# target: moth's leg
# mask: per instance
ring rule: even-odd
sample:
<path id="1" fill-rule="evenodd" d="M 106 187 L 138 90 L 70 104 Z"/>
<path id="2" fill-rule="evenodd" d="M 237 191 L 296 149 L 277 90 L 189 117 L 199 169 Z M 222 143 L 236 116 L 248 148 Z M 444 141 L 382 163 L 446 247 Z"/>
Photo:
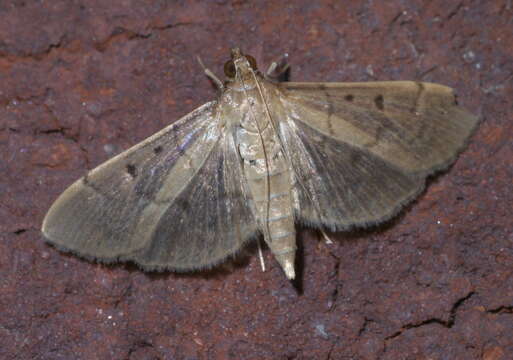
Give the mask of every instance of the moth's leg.
<path id="1" fill-rule="evenodd" d="M 201 59 L 198 55 L 197 58 L 197 59 L 205 74 L 208 77 L 214 82 L 219 89 L 219 90 L 223 90 L 224 86 L 223 83 L 210 69 L 206 68 Z"/>
<path id="2" fill-rule="evenodd" d="M 286 53 L 276 60 L 272 62 L 266 72 L 266 77 L 272 80 L 279 81 L 284 81 L 290 66 L 288 62 L 288 54 Z"/>
<path id="3" fill-rule="evenodd" d="M 258 247 L 259 257 L 262 270 L 262 272 L 265 272 L 265 264 L 262 251 L 261 244 L 261 240 L 260 237 L 257 241 Z"/>
<path id="4" fill-rule="evenodd" d="M 326 242 L 326 244 L 331 245 L 329 244 L 333 244 L 333 242 L 328 236 L 321 228 L 320 230 Z"/>

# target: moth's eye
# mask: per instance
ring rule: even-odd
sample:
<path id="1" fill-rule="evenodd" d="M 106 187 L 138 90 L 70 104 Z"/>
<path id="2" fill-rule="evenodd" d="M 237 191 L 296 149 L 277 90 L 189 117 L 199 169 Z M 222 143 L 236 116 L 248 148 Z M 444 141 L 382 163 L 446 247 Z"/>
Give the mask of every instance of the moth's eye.
<path id="1" fill-rule="evenodd" d="M 245 55 L 246 59 L 249 61 L 250 65 L 253 70 L 257 70 L 257 64 L 255 58 L 249 55 Z"/>
<path id="2" fill-rule="evenodd" d="M 231 60 L 230 60 L 226 62 L 224 66 L 224 72 L 226 76 L 231 78 L 235 77 L 236 71 L 236 69 L 233 61 Z"/>

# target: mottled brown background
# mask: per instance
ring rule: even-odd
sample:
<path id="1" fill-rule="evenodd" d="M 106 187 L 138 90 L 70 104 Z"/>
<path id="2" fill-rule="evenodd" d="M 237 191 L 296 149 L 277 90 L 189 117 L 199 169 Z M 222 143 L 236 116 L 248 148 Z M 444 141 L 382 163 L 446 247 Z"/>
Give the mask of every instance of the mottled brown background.
<path id="1" fill-rule="evenodd" d="M 513 227 L 511 222 L 513 197 L 513 5 L 511 0 L 351 1 L 248 1 L 25 0 L 0 0 L 0 359 L 470 359 L 513 360 Z M 398 218 L 377 229 L 333 236 L 336 243 L 327 246 L 314 231 L 303 229 L 298 234 L 300 277 L 295 284 L 288 282 L 268 250 L 264 253 L 269 270 L 262 274 L 254 248 L 234 264 L 200 275 L 144 274 L 131 265 L 102 266 L 61 253 L 44 243 L 38 228 L 52 201 L 74 180 L 113 155 L 139 141 L 217 95 L 195 59 L 197 54 L 219 75 L 230 47 L 237 45 L 256 56 L 262 66 L 287 51 L 291 58 L 291 81 L 354 81 L 413 79 L 443 83 L 457 89 L 460 102 L 483 119 L 468 148 L 448 172 L 430 180 L 428 190 Z"/>

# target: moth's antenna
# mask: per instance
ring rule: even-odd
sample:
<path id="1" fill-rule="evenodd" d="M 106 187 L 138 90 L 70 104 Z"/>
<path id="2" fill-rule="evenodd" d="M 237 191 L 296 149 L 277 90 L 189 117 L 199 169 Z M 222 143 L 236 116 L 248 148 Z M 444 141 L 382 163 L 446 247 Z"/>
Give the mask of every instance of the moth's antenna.
<path id="1" fill-rule="evenodd" d="M 224 88 L 223 82 L 213 73 L 210 69 L 206 68 L 198 54 L 197 59 L 197 60 L 202 68 L 206 76 L 210 78 L 216 85 L 219 89 L 219 90 L 223 90 Z"/>

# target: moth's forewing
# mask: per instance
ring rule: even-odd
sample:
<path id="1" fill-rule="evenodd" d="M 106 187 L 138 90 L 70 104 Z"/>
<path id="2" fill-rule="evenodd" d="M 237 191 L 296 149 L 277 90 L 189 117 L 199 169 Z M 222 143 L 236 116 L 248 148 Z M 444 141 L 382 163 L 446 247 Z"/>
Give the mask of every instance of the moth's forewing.
<path id="1" fill-rule="evenodd" d="M 48 241 L 60 248 L 90 258 L 106 261 L 130 259 L 150 268 L 192 269 L 204 267 L 219 260 L 219 253 L 224 251 L 224 258 L 237 249 L 244 239 L 236 236 L 250 236 L 244 232 L 237 234 L 223 223 L 217 222 L 217 217 L 226 205 L 217 201 L 221 198 L 212 196 L 212 188 L 223 193 L 225 183 L 218 183 L 225 178 L 218 174 L 219 168 L 211 162 L 218 161 L 224 150 L 220 140 L 224 138 L 215 114 L 216 102 L 210 102 L 144 141 L 94 169 L 67 189 L 55 202 L 45 217 L 42 230 Z M 248 213 L 241 199 L 234 199 L 229 206 L 232 212 Z M 206 172 L 214 173 L 209 182 L 197 176 Z M 233 169 L 229 176 L 235 176 L 231 181 L 241 184 L 242 180 Z M 163 252 L 171 247 L 181 249 L 179 253 L 172 255 Z M 207 231 L 197 224 L 202 221 L 211 225 Z M 247 220 L 242 217 L 234 217 L 234 222 Z M 191 226 L 195 227 L 195 236 L 190 236 Z M 247 225 L 238 223 L 239 229 Z M 206 232 L 199 235 L 198 228 Z"/>
<path id="2" fill-rule="evenodd" d="M 280 127 L 281 135 L 297 178 L 300 207 L 298 216 L 301 221 L 318 226 L 327 226 L 333 229 L 346 229 L 352 226 L 363 226 L 380 222 L 390 218 L 421 191 L 427 176 L 453 162 L 477 123 L 477 118 L 457 105 L 450 88 L 436 84 L 407 82 L 379 82 L 375 83 L 281 83 L 281 101 L 274 107 L 277 117 L 283 119 Z"/>
<path id="3" fill-rule="evenodd" d="M 442 85 L 408 81 L 391 82 L 345 83 L 284 83 L 280 85 L 283 90 L 283 102 L 289 110 L 290 118 L 296 121 L 301 121 L 327 136 L 371 153 L 408 173 L 418 173 L 425 176 L 450 164 L 461 149 L 477 123 L 478 118 L 456 104 L 452 89 Z"/>

